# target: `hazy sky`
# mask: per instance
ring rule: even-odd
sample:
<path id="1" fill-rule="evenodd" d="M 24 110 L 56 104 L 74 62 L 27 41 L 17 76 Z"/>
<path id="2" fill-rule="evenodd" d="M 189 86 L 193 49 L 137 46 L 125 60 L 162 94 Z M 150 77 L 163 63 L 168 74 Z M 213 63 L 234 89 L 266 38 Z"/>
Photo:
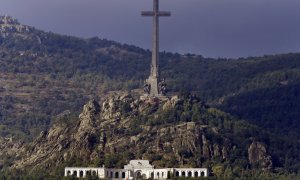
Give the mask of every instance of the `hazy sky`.
<path id="1" fill-rule="evenodd" d="M 290 52 L 300 52 L 300 0 L 160 0 L 161 10 L 168 10 L 172 12 L 172 17 L 165 18 L 161 18 L 161 49 L 174 52 L 187 53 L 187 52 L 201 54 L 207 57 L 231 57 L 250 56 Z M 0 0 L 0 15 L 8 14 L 18 19 L 21 23 L 33 26 L 42 30 L 83 37 L 90 37 L 97 36 L 124 43 L 136 45 L 145 48 L 151 48 L 151 17 L 140 17 L 140 10 L 152 10 L 152 0 Z"/>

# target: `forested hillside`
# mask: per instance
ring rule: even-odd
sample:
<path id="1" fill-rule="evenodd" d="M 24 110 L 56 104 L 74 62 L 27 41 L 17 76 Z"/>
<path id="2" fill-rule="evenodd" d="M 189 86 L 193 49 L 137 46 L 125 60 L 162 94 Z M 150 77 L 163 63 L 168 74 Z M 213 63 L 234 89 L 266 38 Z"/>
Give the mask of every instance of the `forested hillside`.
<path id="1" fill-rule="evenodd" d="M 58 116 L 62 113 L 72 113 L 77 114 L 80 107 L 91 97 L 100 98 L 112 91 L 127 91 L 141 88 L 144 80 L 149 75 L 150 51 L 133 46 L 121 44 L 115 42 L 97 38 L 83 39 L 55 34 L 50 32 L 44 32 L 28 26 L 20 25 L 17 21 L 8 25 L 1 25 L 0 40 L 0 98 L 1 112 L 0 119 L 1 123 L 0 132 L 1 136 L 23 136 L 31 138 L 36 136 L 41 130 L 50 126 L 53 117 Z M 189 54 L 183 55 L 163 52 L 160 54 L 161 60 L 161 74 L 166 80 L 171 94 L 183 91 L 192 91 L 213 106 L 218 107 L 250 122 L 278 133 L 300 139 L 300 134 L 298 130 L 300 126 L 299 114 L 300 54 L 288 54 L 259 57 L 252 57 L 236 59 L 215 59 Z"/>

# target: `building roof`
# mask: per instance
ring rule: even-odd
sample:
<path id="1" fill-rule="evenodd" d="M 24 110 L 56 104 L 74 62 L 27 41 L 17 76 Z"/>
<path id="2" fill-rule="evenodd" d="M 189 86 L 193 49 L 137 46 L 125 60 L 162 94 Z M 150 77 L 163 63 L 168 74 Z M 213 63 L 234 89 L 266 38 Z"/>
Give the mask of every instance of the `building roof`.
<path id="1" fill-rule="evenodd" d="M 124 169 L 153 169 L 153 167 L 149 162 L 148 160 L 131 160 L 128 165 L 126 165 L 125 164 Z"/>

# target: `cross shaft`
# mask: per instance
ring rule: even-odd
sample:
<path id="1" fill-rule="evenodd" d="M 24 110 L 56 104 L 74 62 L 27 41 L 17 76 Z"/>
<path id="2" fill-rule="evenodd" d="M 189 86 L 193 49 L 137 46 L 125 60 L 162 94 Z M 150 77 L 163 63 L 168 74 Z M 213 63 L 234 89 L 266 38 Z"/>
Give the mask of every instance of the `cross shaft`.
<path id="1" fill-rule="evenodd" d="M 150 90 L 149 94 L 152 96 L 158 96 L 162 94 L 163 93 L 159 91 L 158 82 L 159 84 L 159 73 L 158 69 L 159 55 L 159 17 L 166 16 L 171 16 L 171 12 L 159 11 L 159 0 L 153 0 L 153 11 L 144 11 L 142 12 L 142 16 L 152 16 L 153 18 L 153 26 L 152 53 L 151 72 L 149 78 L 146 80 L 148 85 L 150 85 Z"/>

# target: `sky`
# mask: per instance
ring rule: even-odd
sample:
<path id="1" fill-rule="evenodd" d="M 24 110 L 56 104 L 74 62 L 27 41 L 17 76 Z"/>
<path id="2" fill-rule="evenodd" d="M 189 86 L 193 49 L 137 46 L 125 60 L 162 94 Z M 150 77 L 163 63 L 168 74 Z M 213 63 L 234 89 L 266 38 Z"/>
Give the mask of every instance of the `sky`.
<path id="1" fill-rule="evenodd" d="M 239 57 L 258 56 L 269 54 L 276 54 L 292 52 L 300 52 L 300 0 L 160 0 L 160 9 L 173 12 L 171 17 L 162 17 L 160 20 L 160 49 L 166 51 L 182 53 L 192 53 L 202 55 L 206 57 L 230 57 L 235 58 Z M 0 14 L 12 16 L 17 19 L 23 24 L 30 25 L 42 30 L 63 34 L 86 38 L 98 36 L 98 37 L 138 46 L 147 49 L 151 48 L 152 21 L 150 17 L 141 17 L 139 13 L 143 10 L 152 10 L 152 0 L 0 0 Z"/>

